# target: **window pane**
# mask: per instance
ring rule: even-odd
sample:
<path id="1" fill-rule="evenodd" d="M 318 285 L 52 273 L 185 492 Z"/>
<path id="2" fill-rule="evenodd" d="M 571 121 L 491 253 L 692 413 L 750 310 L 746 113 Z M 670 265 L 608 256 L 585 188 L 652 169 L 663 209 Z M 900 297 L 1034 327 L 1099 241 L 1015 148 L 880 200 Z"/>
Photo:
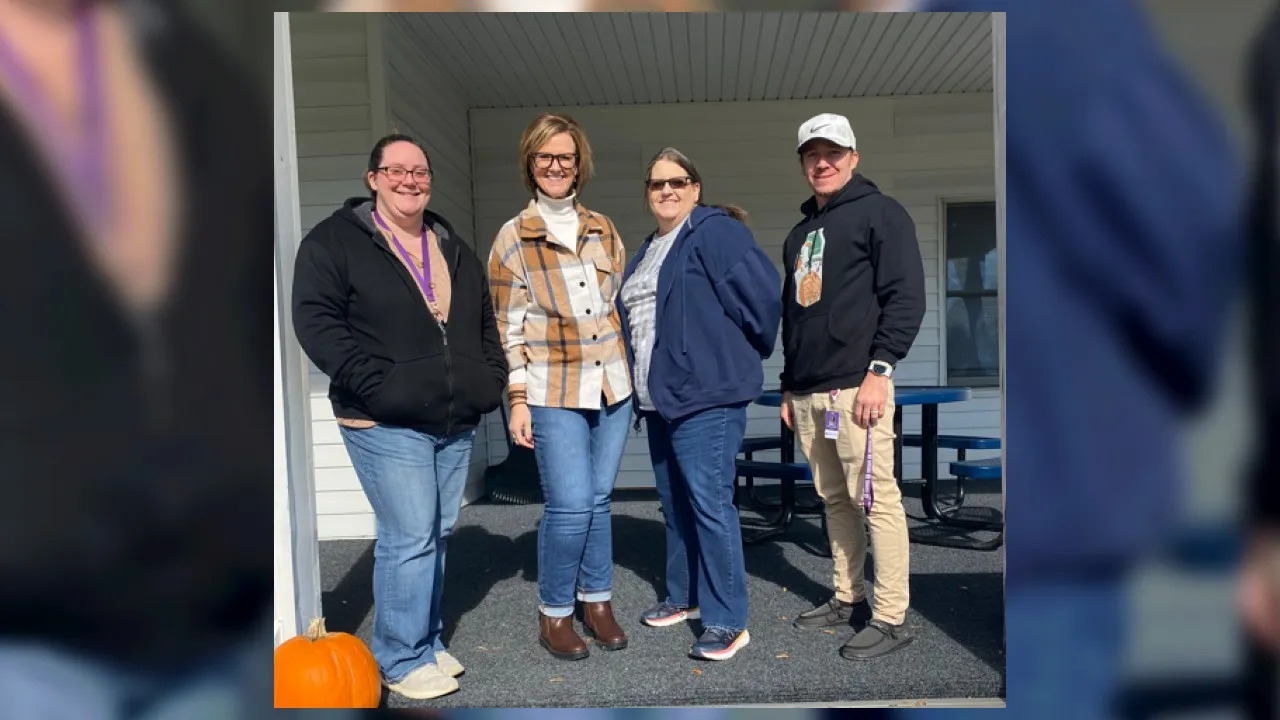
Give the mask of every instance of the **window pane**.
<path id="1" fill-rule="evenodd" d="M 967 271 L 968 258 L 948 258 L 947 263 L 947 291 L 958 291 L 964 289 L 963 279 Z"/>
<path id="2" fill-rule="evenodd" d="M 952 381 L 969 378 L 998 376 L 999 358 L 998 329 L 998 297 L 973 297 L 969 298 L 947 298 L 947 354 L 949 376 Z"/>
<path id="3" fill-rule="evenodd" d="M 967 290 L 996 289 L 996 236 L 994 203 L 950 203 L 946 206 L 947 226 L 946 246 L 948 273 L 948 290 Z"/>
<path id="4" fill-rule="evenodd" d="M 999 376 L 999 334 L 998 297 L 947 297 L 945 307 L 948 377 L 952 384 L 991 384 Z M 946 291 L 970 293 L 998 291 L 998 267 L 996 247 L 995 204 L 988 202 L 947 204 L 946 209 Z"/>
<path id="5" fill-rule="evenodd" d="M 983 261 L 982 278 L 982 288 L 986 290 L 998 290 L 998 277 L 997 252 L 994 246 L 984 257 Z"/>
<path id="6" fill-rule="evenodd" d="M 984 375 L 998 376 L 999 370 L 999 336 L 998 297 L 982 297 L 981 301 L 982 309 L 982 320 L 975 336 L 978 357 Z"/>

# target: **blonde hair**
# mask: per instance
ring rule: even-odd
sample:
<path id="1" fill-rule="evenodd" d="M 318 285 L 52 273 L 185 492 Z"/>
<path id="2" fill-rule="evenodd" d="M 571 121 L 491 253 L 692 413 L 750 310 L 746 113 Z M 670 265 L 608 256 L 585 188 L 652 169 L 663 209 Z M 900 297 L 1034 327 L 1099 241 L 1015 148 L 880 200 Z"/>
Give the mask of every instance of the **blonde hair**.
<path id="1" fill-rule="evenodd" d="M 530 194 L 536 196 L 538 187 L 533 174 L 532 161 L 533 155 L 554 136 L 563 133 L 568 133 L 574 141 L 577 156 L 575 181 L 572 190 L 580 195 L 593 173 L 592 152 L 586 135 L 573 118 L 565 114 L 545 113 L 536 118 L 522 133 L 519 146 L 521 170 L 523 181 Z"/>

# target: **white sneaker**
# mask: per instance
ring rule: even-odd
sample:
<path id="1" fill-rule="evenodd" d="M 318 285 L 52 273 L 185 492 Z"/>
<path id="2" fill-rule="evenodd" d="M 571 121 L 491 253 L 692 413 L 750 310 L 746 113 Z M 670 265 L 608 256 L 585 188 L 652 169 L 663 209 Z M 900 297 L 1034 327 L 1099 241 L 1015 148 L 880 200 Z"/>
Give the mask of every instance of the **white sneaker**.
<path id="1" fill-rule="evenodd" d="M 435 652 L 437 664 L 442 672 L 456 678 L 465 672 L 464 666 L 448 652 L 443 650 Z"/>
<path id="2" fill-rule="evenodd" d="M 443 672 L 437 664 L 427 664 L 412 671 L 404 678 L 398 682 L 390 684 L 384 683 L 388 689 L 407 698 L 422 700 L 437 698 L 457 691 L 460 687 L 457 680 Z"/>

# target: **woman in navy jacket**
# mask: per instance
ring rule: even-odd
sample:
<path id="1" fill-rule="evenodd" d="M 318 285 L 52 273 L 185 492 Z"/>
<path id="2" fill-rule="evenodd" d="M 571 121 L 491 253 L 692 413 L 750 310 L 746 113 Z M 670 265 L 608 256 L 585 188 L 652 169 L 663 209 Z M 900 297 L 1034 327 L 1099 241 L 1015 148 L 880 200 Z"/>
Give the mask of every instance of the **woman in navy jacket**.
<path id="1" fill-rule="evenodd" d="M 709 660 L 726 660 L 748 643 L 745 569 L 738 516 L 733 501 L 735 461 L 745 430 L 747 405 L 763 391 L 762 359 L 772 355 L 781 315 L 779 274 L 742 221 L 746 215 L 740 208 L 701 205 L 701 177 L 692 162 L 676 149 L 666 147 L 649 162 L 646 177 L 647 205 L 659 224 L 626 268 L 618 304 L 633 374 L 637 411 L 647 424 L 650 453 L 666 521 L 667 598 L 641 617 L 646 626 L 662 627 L 701 617 L 704 631 L 689 656 Z"/>

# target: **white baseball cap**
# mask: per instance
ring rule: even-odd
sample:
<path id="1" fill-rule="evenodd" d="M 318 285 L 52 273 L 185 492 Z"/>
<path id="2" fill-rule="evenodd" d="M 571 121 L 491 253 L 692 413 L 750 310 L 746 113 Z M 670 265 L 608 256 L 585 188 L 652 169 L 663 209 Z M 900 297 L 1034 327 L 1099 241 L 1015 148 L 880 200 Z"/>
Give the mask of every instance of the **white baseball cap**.
<path id="1" fill-rule="evenodd" d="M 824 113 L 815 116 L 803 123 L 799 129 L 797 151 L 808 141 L 816 139 L 824 139 L 842 147 L 856 149 L 855 137 L 847 118 L 841 115 L 829 113 Z"/>

